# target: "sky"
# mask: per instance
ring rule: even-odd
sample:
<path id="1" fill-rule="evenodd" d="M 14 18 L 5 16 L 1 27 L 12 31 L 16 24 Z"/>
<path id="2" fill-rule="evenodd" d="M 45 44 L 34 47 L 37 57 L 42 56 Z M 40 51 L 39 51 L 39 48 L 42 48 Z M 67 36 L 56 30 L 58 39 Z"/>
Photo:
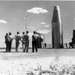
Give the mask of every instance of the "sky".
<path id="1" fill-rule="evenodd" d="M 45 42 L 49 44 L 53 43 L 52 42 L 52 39 L 51 24 L 53 12 L 54 6 L 58 6 L 60 7 L 60 11 L 63 27 L 63 42 L 66 43 L 71 42 L 72 37 L 73 29 L 75 29 L 75 1 L 0 1 L 0 47 L 4 47 L 5 45 L 4 40 L 5 42 L 5 38 L 4 37 L 6 33 L 11 32 L 13 36 L 15 36 L 17 31 L 21 32 L 20 33 L 21 36 L 22 34 L 22 32 L 26 31 L 26 28 L 29 32 L 30 40 L 30 45 L 31 43 L 31 36 L 33 31 L 35 30 L 40 33 L 44 35 L 45 37 Z M 14 43 L 13 46 L 15 46 Z"/>

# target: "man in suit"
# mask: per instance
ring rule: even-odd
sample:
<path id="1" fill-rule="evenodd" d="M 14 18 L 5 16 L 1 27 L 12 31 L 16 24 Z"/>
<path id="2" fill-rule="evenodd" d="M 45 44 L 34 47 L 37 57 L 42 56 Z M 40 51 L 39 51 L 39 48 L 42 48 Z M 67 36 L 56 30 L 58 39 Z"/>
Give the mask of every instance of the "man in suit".
<path id="1" fill-rule="evenodd" d="M 19 34 L 19 33 L 18 31 L 16 36 L 15 34 L 15 38 L 16 46 L 16 52 L 18 52 L 18 48 L 20 43 L 21 37 Z"/>
<path id="2" fill-rule="evenodd" d="M 41 37 L 41 34 L 38 34 L 37 40 L 38 42 L 38 48 L 42 48 L 42 44 L 43 40 Z"/>
<path id="3" fill-rule="evenodd" d="M 21 38 L 22 46 L 23 51 L 24 51 L 25 45 L 25 40 L 24 35 L 25 37 L 25 32 L 23 32 L 23 34 Z"/>
<path id="4" fill-rule="evenodd" d="M 32 37 L 32 51 L 33 53 L 35 48 L 36 52 L 38 52 L 38 46 L 37 35 L 35 31 L 34 30 Z"/>
<path id="5" fill-rule="evenodd" d="M 29 46 L 29 37 L 28 33 L 29 33 L 27 30 L 25 36 L 24 34 L 25 42 L 25 49 L 22 51 L 25 52 L 25 51 L 28 52 Z"/>
<path id="6" fill-rule="evenodd" d="M 10 31 L 9 34 L 7 38 L 8 40 L 8 52 L 11 52 L 12 42 L 13 38 L 12 40 L 12 35 Z"/>
<path id="7" fill-rule="evenodd" d="M 9 46 L 8 39 L 8 33 L 6 33 L 5 38 L 6 50 L 7 53 L 8 51 L 8 44 Z"/>

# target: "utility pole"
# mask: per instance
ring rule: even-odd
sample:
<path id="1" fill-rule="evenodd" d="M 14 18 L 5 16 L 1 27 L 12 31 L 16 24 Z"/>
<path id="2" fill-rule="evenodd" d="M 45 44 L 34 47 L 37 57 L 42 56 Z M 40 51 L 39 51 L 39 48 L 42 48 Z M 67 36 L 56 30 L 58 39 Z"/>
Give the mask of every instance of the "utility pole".
<path id="1" fill-rule="evenodd" d="M 28 15 L 27 12 L 24 18 L 25 20 L 25 31 L 27 31 L 27 19 Z"/>

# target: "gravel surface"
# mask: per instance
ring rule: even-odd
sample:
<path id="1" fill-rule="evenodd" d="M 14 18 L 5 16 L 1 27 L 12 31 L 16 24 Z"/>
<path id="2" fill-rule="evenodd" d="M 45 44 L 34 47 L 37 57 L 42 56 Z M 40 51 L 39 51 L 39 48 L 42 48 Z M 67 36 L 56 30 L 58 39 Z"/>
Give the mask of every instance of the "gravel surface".
<path id="1" fill-rule="evenodd" d="M 75 68 L 75 55 L 74 57 L 75 53 L 75 50 L 73 49 L 54 49 L 56 50 L 52 49 L 39 49 L 38 53 L 34 52 L 36 53 L 31 53 L 31 51 L 28 53 L 24 53 L 21 51 L 15 53 L 14 51 L 6 53 L 2 50 L 0 53 L 0 75 L 44 75 L 42 74 L 47 75 L 45 74 L 50 75 L 48 74 L 53 75 L 60 75 L 61 73 L 61 75 L 65 75 L 64 73 L 68 73 L 65 71 L 63 74 L 62 74 L 63 68 L 67 70 L 71 67 L 71 71 L 70 69 L 69 74 L 66 74 L 67 75 L 72 75 L 74 74 L 70 74 L 71 72 L 74 73 L 75 71 L 74 66 Z M 52 68 L 53 66 L 53 70 Z"/>

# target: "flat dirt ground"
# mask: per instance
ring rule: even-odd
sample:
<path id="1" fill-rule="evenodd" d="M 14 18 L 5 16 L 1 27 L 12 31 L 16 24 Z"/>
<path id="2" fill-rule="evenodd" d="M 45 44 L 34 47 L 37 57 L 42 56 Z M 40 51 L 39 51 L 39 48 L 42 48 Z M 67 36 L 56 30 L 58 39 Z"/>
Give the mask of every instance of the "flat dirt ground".
<path id="1" fill-rule="evenodd" d="M 32 51 L 30 48 L 28 53 L 22 52 L 22 49 L 19 49 L 19 52 L 15 52 L 14 48 L 13 50 L 12 48 L 11 52 L 5 52 L 5 49 L 0 49 L 0 75 L 27 75 L 28 72 L 35 71 L 35 69 L 39 69 L 37 68 L 41 67 L 43 71 L 44 68 L 44 70 L 48 70 L 49 68 L 50 63 L 51 65 L 58 64 L 62 64 L 60 65 L 65 64 L 67 64 L 72 65 L 70 64 L 75 64 L 75 49 L 39 49 L 37 53 L 36 52 L 32 53 L 31 51 Z M 36 74 L 38 75 L 37 72 Z"/>
<path id="2" fill-rule="evenodd" d="M 64 57 L 70 56 L 74 57 L 75 55 L 75 49 L 38 49 L 38 52 L 33 52 L 35 53 L 30 52 L 32 51 L 30 48 L 28 53 L 24 52 L 22 52 L 22 49 L 19 49 L 18 52 L 15 52 L 15 49 L 12 49 L 11 52 L 5 52 L 5 49 L 0 49 L 0 59 L 2 60 L 6 60 L 6 59 L 10 60 L 8 59 L 12 60 L 12 59 L 16 60 L 22 58 L 20 59 L 24 58 L 22 59 L 28 58 L 26 59 L 31 58 L 33 59 L 34 58 L 49 57 L 55 57 L 66 56 Z"/>

